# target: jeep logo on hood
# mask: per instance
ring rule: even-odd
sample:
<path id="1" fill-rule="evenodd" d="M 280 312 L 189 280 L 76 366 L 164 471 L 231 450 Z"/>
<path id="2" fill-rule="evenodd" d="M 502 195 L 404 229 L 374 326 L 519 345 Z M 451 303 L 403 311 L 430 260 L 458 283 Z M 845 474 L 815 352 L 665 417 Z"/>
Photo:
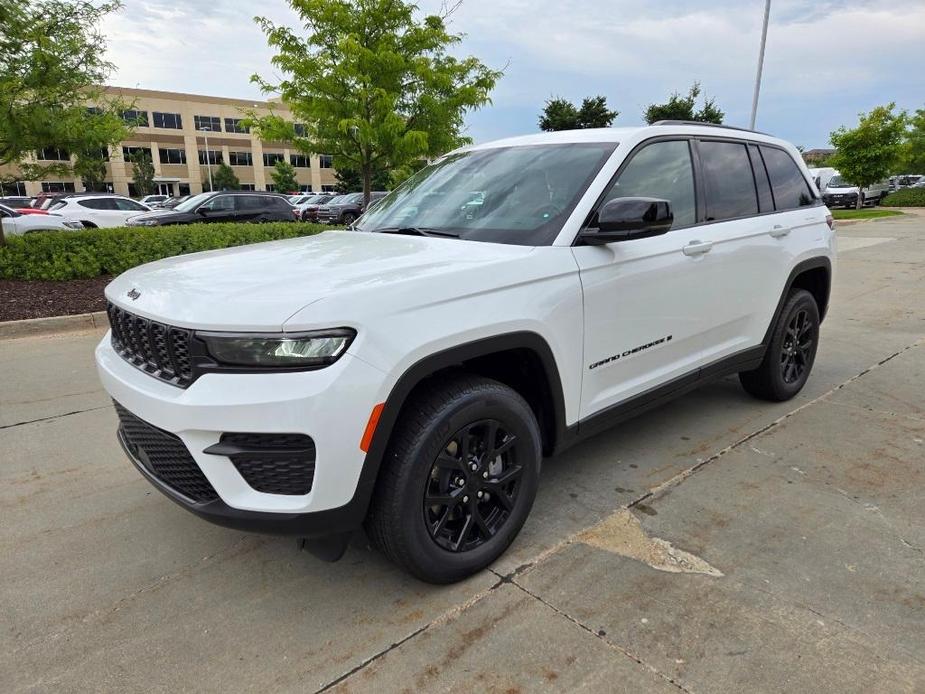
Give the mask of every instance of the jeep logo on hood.
<path id="1" fill-rule="evenodd" d="M 133 300 L 133 301 L 138 299 L 141 295 L 141 292 L 136 289 L 137 288 L 132 288 L 131 290 L 127 292 L 127 296 Z"/>

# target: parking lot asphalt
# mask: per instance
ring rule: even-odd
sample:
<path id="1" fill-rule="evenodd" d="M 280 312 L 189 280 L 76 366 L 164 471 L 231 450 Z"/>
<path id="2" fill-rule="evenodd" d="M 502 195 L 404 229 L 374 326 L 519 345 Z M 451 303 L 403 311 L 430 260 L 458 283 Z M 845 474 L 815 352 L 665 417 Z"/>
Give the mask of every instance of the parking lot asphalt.
<path id="1" fill-rule="evenodd" d="M 909 216 L 839 229 L 841 253 L 832 301 L 813 375 L 802 394 L 789 403 L 769 404 L 749 399 L 733 377 L 714 383 L 546 462 L 534 512 L 509 552 L 491 569 L 455 586 L 435 587 L 416 582 L 387 562 L 358 535 L 341 563 L 325 564 L 296 549 L 294 540 L 248 535 L 212 526 L 179 509 L 149 486 L 125 459 L 115 439 L 116 417 L 91 364 L 99 333 L 0 341 L 0 689 L 7 691 L 489 691 L 778 692 L 925 691 L 925 216 Z"/>

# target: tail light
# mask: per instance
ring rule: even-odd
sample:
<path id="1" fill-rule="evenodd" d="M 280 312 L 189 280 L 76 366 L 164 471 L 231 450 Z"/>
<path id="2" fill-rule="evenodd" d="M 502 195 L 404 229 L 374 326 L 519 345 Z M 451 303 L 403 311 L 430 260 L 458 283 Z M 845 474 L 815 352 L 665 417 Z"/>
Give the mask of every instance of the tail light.
<path id="1" fill-rule="evenodd" d="M 831 214 L 827 214 L 826 217 L 826 222 L 830 230 L 835 231 L 835 222 L 833 217 Z"/>

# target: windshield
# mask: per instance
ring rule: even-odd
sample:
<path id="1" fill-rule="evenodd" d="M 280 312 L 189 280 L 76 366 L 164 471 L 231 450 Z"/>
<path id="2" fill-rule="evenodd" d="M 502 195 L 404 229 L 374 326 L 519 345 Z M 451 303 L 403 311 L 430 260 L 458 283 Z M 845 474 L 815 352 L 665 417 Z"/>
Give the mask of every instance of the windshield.
<path id="1" fill-rule="evenodd" d="M 844 188 L 853 187 L 853 184 L 847 182 L 842 176 L 838 175 L 831 178 L 829 182 L 827 188 Z"/>
<path id="2" fill-rule="evenodd" d="M 616 147 L 616 143 L 575 143 L 569 144 L 547 144 L 468 151 L 450 155 L 416 173 L 398 188 L 380 201 L 362 217 L 356 228 L 365 231 L 394 230 L 411 227 L 425 231 L 467 239 L 524 245 L 548 245 L 553 241 L 584 191 Z"/>
<path id="3" fill-rule="evenodd" d="M 345 201 L 349 196 L 345 195 L 339 195 L 330 199 L 327 204 L 330 205 L 334 205 L 339 204 Z"/>
<path id="4" fill-rule="evenodd" d="M 195 195 L 174 207 L 174 210 L 180 212 L 191 212 L 200 204 L 211 197 L 212 193 L 200 193 L 202 194 Z"/>

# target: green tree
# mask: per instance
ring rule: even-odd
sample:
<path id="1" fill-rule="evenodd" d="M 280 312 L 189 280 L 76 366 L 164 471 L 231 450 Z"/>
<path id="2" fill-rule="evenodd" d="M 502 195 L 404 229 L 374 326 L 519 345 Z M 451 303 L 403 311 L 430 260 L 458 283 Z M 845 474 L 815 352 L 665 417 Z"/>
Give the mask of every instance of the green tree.
<path id="1" fill-rule="evenodd" d="M 898 164 L 892 173 L 918 174 L 925 173 L 925 109 L 917 109 L 914 115 L 910 116 L 908 120 L 909 127 L 901 151 Z"/>
<path id="2" fill-rule="evenodd" d="M 278 192 L 287 192 L 298 191 L 300 187 L 297 181 L 295 168 L 288 162 L 282 159 L 275 162 L 271 177 Z"/>
<path id="3" fill-rule="evenodd" d="M 221 162 L 213 173 L 213 185 L 216 190 L 239 190 L 241 183 L 231 167 L 227 163 Z"/>
<path id="4" fill-rule="evenodd" d="M 857 128 L 849 129 L 843 126 L 831 133 L 830 140 L 836 151 L 827 163 L 833 167 L 847 180 L 862 189 L 886 178 L 894 169 L 900 157 L 906 130 L 907 116 L 904 110 L 894 114 L 895 102 L 877 107 L 868 113 L 860 113 Z M 857 201 L 857 207 L 861 208 L 861 194 Z"/>
<path id="5" fill-rule="evenodd" d="M 725 115 L 712 98 L 705 98 L 703 104 L 699 110 L 695 110 L 698 98 L 702 92 L 700 82 L 694 82 L 686 96 L 682 96 L 677 92 L 673 92 L 666 103 L 660 104 L 649 104 L 644 113 L 644 118 L 649 125 L 661 120 L 679 120 L 694 121 L 721 124 Z"/>
<path id="6" fill-rule="evenodd" d="M 141 196 L 152 194 L 155 188 L 154 178 L 155 174 L 155 169 L 152 161 L 151 156 L 147 150 L 140 150 L 133 155 L 130 159 L 132 163 L 132 174 L 137 194 Z"/>
<path id="7" fill-rule="evenodd" d="M 105 190 L 104 185 L 106 174 L 106 164 L 108 160 L 108 152 L 104 149 L 95 149 L 97 150 L 77 152 L 73 166 L 73 171 L 82 180 L 84 187 L 87 191 L 98 191 Z"/>
<path id="8" fill-rule="evenodd" d="M 279 93 L 295 118 L 305 125 L 299 130 L 276 115 L 254 120 L 266 139 L 291 141 L 304 153 L 323 152 L 335 155 L 335 164 L 359 169 L 367 202 L 375 171 L 399 167 L 411 160 L 439 155 L 469 140 L 461 135 L 465 113 L 489 103 L 489 95 L 502 73 L 488 68 L 474 57 L 456 58 L 447 51 L 458 44 L 462 36 L 448 32 L 445 15 L 417 17 L 417 7 L 404 0 L 287 0 L 305 28 L 304 36 L 261 17 L 255 18 L 276 54 L 272 61 L 284 78 L 275 84 L 255 75 L 251 79 L 267 93 Z"/>
<path id="9" fill-rule="evenodd" d="M 337 183 L 337 191 L 343 193 L 358 192 L 362 192 L 363 188 L 363 181 L 361 173 L 358 168 L 348 165 L 346 166 L 340 166 L 335 168 L 335 175 Z M 392 186 L 391 176 L 388 170 L 377 168 L 373 173 L 371 180 L 371 190 L 389 190 Z"/>
<path id="10" fill-rule="evenodd" d="M 91 3 L 62 0 L 36 0 L 24 3 L 18 0 L 0 0 L 0 113 L 0 165 L 17 163 L 32 152 L 51 146 L 64 148 L 72 152 L 95 151 L 125 139 L 129 131 L 120 114 L 122 104 L 104 93 L 98 85 L 103 84 L 114 66 L 104 59 L 106 43 L 98 28 L 101 18 L 121 7 L 118 2 Z M 70 164 L 58 163 L 51 165 L 23 164 L 23 175 L 28 178 L 40 178 L 49 173 L 67 174 L 73 172 Z"/>
<path id="11" fill-rule="evenodd" d="M 551 98 L 546 103 L 539 119 L 539 128 L 544 131 L 553 131 L 588 128 L 601 128 L 610 126 L 620 112 L 607 109 L 606 97 L 600 96 L 584 98 L 580 108 L 560 97 Z"/>

